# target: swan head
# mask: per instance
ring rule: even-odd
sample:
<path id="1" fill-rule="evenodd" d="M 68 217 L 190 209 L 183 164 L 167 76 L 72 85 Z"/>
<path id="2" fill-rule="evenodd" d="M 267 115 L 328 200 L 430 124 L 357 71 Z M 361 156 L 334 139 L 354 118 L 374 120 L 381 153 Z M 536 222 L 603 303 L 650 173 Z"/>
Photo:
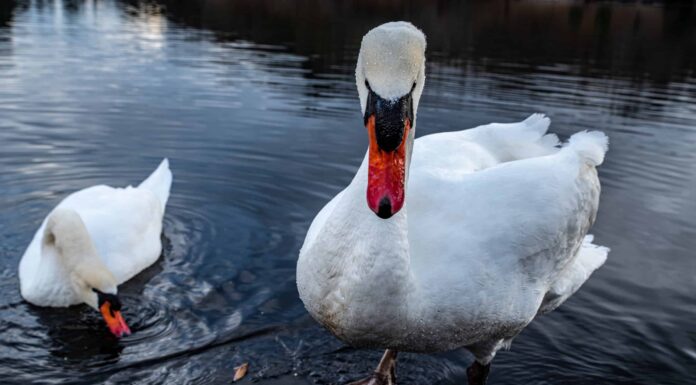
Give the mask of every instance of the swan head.
<path id="1" fill-rule="evenodd" d="M 130 334 L 130 330 L 121 314 L 121 303 L 117 293 L 117 282 L 115 278 L 102 261 L 79 214 L 74 210 L 62 208 L 57 208 L 49 215 L 44 232 L 42 248 L 53 248 L 53 254 L 57 255 L 62 266 L 68 275 L 74 291 L 79 295 L 83 302 L 101 313 L 110 331 L 117 337 Z"/>
<path id="2" fill-rule="evenodd" d="M 363 37 L 356 68 L 356 83 L 360 99 L 361 107 L 370 142 L 368 156 L 369 160 L 368 173 L 367 202 L 371 210 L 381 218 L 386 219 L 400 211 L 404 204 L 406 183 L 415 132 L 416 112 L 423 89 L 425 78 L 425 54 L 426 42 L 424 34 L 409 22 L 390 22 L 374 28 Z"/>

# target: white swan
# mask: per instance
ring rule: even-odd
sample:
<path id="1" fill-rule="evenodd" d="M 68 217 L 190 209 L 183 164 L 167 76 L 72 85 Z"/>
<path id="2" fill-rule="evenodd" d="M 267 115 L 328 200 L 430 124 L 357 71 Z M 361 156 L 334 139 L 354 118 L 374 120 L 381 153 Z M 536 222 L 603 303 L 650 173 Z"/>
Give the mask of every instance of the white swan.
<path id="1" fill-rule="evenodd" d="M 120 312 L 121 303 L 117 295 L 117 285 L 126 281 L 155 262 L 161 253 L 161 243 L 162 221 L 173 177 L 165 158 L 156 170 L 137 187 L 115 188 L 103 185 L 94 186 L 72 193 L 57 205 L 43 222 L 25 252 L 19 264 L 20 291 L 24 299 L 35 305 L 61 307 L 84 303 L 101 312 L 111 332 L 118 337 L 131 333 Z"/>
<path id="2" fill-rule="evenodd" d="M 360 384 L 392 384 L 396 351 L 431 352 L 466 347 L 477 359 L 467 371 L 471 385 L 485 383 L 491 361 L 499 348 L 508 344 L 532 319 L 561 305 L 605 260 L 609 249 L 592 244 L 587 232 L 596 217 L 600 187 L 595 167 L 603 161 L 608 139 L 602 132 L 578 132 L 560 149 L 555 135 L 546 134 L 550 119 L 536 113 L 520 123 L 487 125 L 463 131 L 430 135 L 414 141 L 416 113 L 425 78 L 425 36 L 409 22 L 394 22 L 374 28 L 363 39 L 356 67 L 356 81 L 370 143 L 367 155 L 349 186 L 331 200 L 313 220 L 300 253 L 297 269 L 297 284 L 301 298 L 311 315 L 344 342 L 359 347 L 388 348 L 376 372 Z"/>

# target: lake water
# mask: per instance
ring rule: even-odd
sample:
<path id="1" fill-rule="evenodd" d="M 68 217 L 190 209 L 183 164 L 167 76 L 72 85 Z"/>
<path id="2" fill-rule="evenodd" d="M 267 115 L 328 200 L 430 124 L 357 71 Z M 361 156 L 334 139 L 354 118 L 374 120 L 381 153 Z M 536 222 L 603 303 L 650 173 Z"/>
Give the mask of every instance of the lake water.
<path id="1" fill-rule="evenodd" d="M 428 35 L 427 83 L 418 114 L 418 135 L 462 129 L 493 121 L 512 122 L 539 110 L 552 118 L 551 130 L 565 137 L 581 129 L 602 129 L 611 137 L 610 153 L 599 171 L 603 186 L 598 220 L 592 231 L 598 243 L 612 248 L 608 261 L 573 298 L 556 311 L 533 322 L 493 363 L 490 384 L 696 384 L 696 10 L 694 5 L 519 1 L 457 2 L 439 1 L 183 1 L 27 1 L 0 1 L 0 383 L 14 383 L 229 383 L 238 364 L 249 361 L 249 374 L 242 383 L 279 384 L 340 383 L 371 372 L 382 352 L 348 349 L 320 327 L 306 314 L 295 287 L 295 263 L 306 229 L 317 211 L 350 181 L 368 146 L 352 76 L 361 36 L 372 27 L 392 19 L 410 19 Z M 83 306 L 48 310 L 26 304 L 19 293 L 16 265 L 43 217 L 68 193 L 100 182 L 118 186 L 139 183 L 165 156 L 170 159 L 175 179 L 165 219 L 163 258 L 120 289 L 132 335 L 119 341 L 111 337 L 96 312 Z M 463 384 L 471 357 L 463 351 L 432 355 L 403 354 L 398 369 L 402 384 Z"/>

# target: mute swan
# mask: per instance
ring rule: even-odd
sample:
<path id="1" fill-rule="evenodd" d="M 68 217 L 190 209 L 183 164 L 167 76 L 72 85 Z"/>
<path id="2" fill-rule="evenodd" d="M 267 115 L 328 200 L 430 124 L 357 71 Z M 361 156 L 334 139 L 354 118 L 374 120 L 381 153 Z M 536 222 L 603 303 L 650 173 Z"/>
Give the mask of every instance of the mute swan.
<path id="1" fill-rule="evenodd" d="M 425 38 L 422 32 L 408 22 L 389 22 L 370 31 L 363 37 L 356 69 L 356 82 L 370 146 L 352 182 L 322 209 L 311 224 L 300 252 L 297 268 L 297 284 L 300 297 L 311 315 L 340 339 L 352 346 L 387 349 L 374 375 L 354 384 L 393 384 L 397 351 L 434 352 L 466 347 L 476 358 L 467 371 L 470 384 L 485 384 L 493 356 L 538 315 L 554 310 L 579 288 L 594 270 L 603 265 L 609 249 L 594 245 L 588 231 L 596 216 L 600 187 L 595 167 L 602 163 L 608 142 L 603 132 L 576 132 L 561 149 L 555 135 L 545 134 L 550 120 L 539 113 L 515 124 L 491 124 L 463 131 L 429 135 L 414 141 L 417 110 L 425 79 Z"/>
<path id="2" fill-rule="evenodd" d="M 172 176 L 167 159 L 164 159 L 156 170 L 137 187 L 115 188 L 103 185 L 94 186 L 72 193 L 57 205 L 43 222 L 30 243 L 19 264 L 20 291 L 25 300 L 39 306 L 62 307 L 84 303 L 101 312 L 110 331 L 117 337 L 131 333 L 120 312 L 121 302 L 117 294 L 117 285 L 121 284 L 158 260 L 162 247 L 160 236 L 162 229 L 162 221 L 171 186 Z"/>

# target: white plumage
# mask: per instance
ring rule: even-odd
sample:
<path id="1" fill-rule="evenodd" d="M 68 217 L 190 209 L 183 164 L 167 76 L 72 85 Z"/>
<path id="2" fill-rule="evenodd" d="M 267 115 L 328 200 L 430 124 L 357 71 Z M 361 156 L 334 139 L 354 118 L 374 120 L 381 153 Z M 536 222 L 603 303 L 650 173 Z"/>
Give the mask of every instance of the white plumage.
<path id="1" fill-rule="evenodd" d="M 595 167 L 602 163 L 608 140 L 602 132 L 579 132 L 561 147 L 555 134 L 546 134 L 550 120 L 536 113 L 520 123 L 492 124 L 461 131 L 429 135 L 413 141 L 404 208 L 386 221 L 377 217 L 366 205 L 368 159 L 367 155 L 351 183 L 322 209 L 312 223 L 300 253 L 297 270 L 297 282 L 300 295 L 310 314 L 345 342 L 357 347 L 376 347 L 419 352 L 434 352 L 466 347 L 486 366 L 497 352 L 539 314 L 552 310 L 574 293 L 605 260 L 609 249 L 592 244 L 592 237 L 587 234 L 597 212 L 600 188 Z M 360 57 L 374 55 L 372 39 L 413 41 L 423 34 L 408 23 L 389 23 L 370 32 L 363 40 Z M 364 74 L 390 73 L 389 69 L 365 70 L 359 58 L 356 78 L 364 114 L 365 79 L 375 88 L 381 83 Z M 425 75 L 415 77 L 414 105 L 418 102 Z M 425 59 L 411 52 L 398 58 L 422 65 Z M 386 58 L 375 65 L 388 66 L 394 61 Z M 376 46 L 400 46 L 386 41 Z M 403 84 L 413 84 L 414 78 L 404 78 Z"/>
<path id="2" fill-rule="evenodd" d="M 42 223 L 20 261 L 19 270 L 21 294 L 28 301 L 39 306 L 67 306 L 84 302 L 96 308 L 96 295 L 90 290 L 94 288 L 106 293 L 116 293 L 116 285 L 123 283 L 155 262 L 161 253 L 161 243 L 162 221 L 172 181 L 172 175 L 166 158 L 155 171 L 137 187 L 115 188 L 104 185 L 93 186 L 71 194 L 58 204 Z"/>

